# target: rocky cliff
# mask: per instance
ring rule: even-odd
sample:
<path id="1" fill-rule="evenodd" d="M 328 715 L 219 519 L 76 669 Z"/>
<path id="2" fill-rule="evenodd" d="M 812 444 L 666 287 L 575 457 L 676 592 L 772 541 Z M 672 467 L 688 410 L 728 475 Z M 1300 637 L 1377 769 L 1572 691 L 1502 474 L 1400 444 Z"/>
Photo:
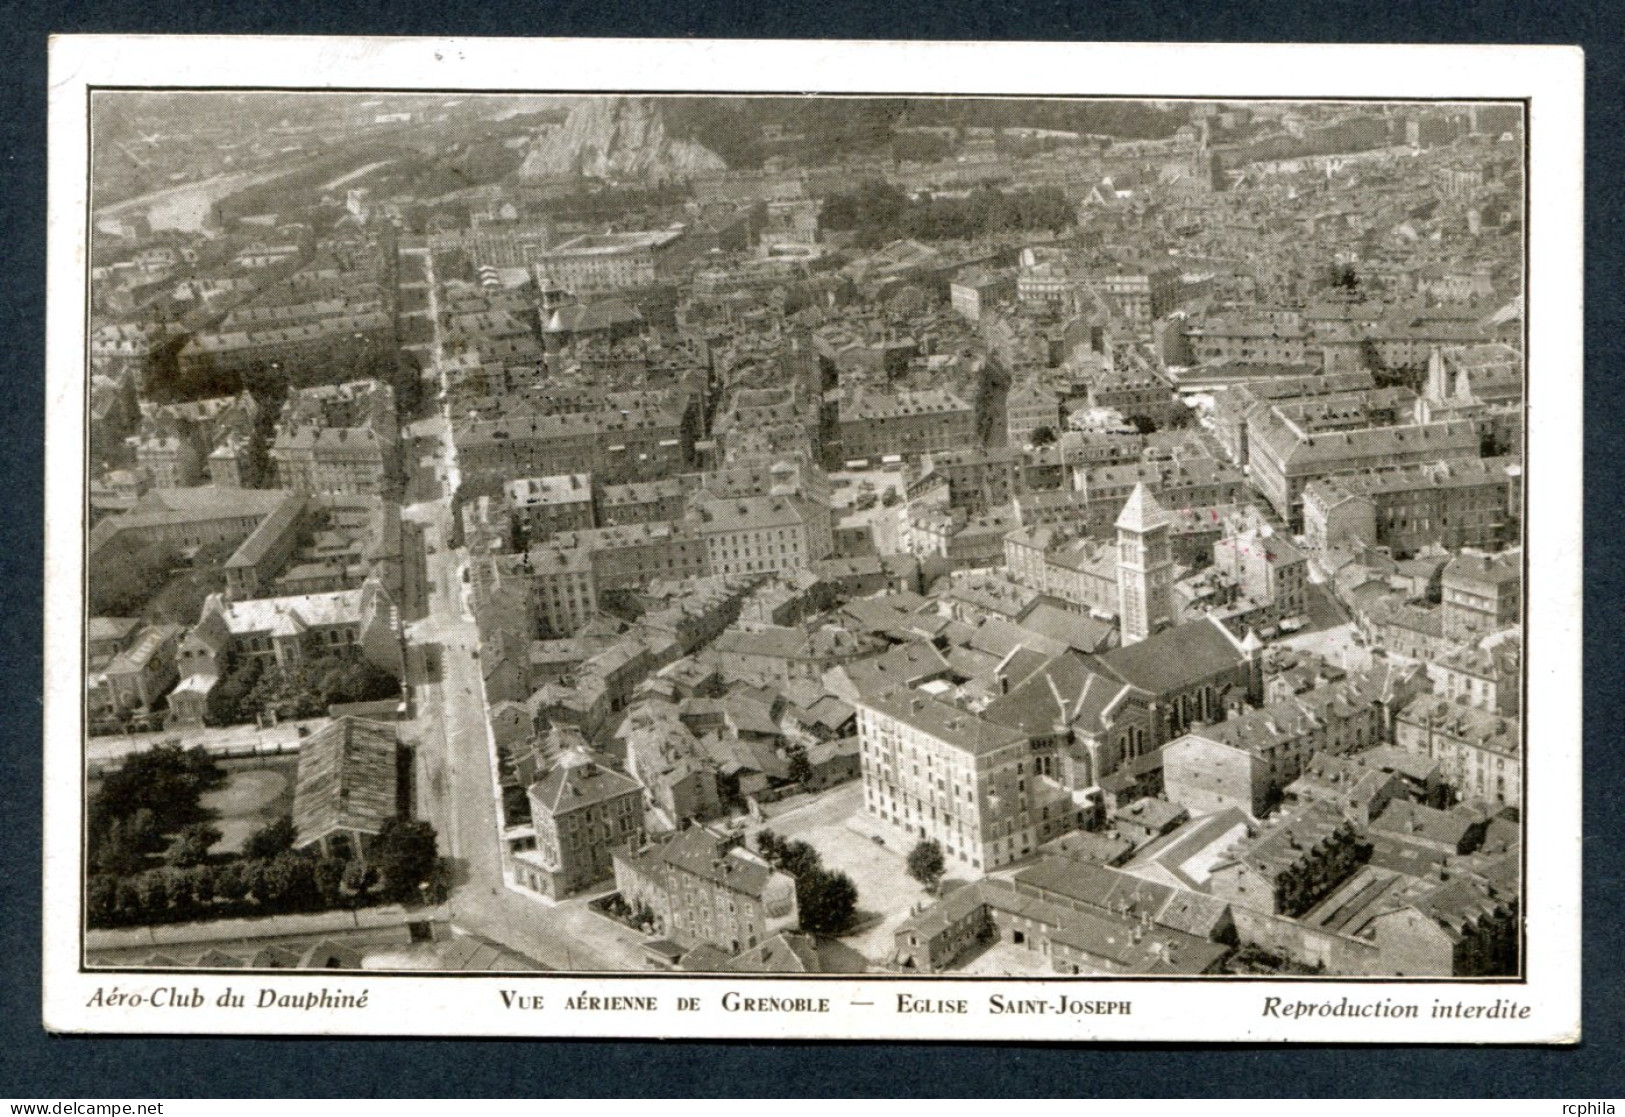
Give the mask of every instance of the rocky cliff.
<path id="1" fill-rule="evenodd" d="M 562 125 L 537 134 L 518 173 L 521 179 L 542 179 L 579 174 L 591 177 L 658 181 L 726 167 L 723 161 L 700 143 L 670 137 L 656 100 L 645 98 L 615 97 L 586 97 L 574 104 Z"/>

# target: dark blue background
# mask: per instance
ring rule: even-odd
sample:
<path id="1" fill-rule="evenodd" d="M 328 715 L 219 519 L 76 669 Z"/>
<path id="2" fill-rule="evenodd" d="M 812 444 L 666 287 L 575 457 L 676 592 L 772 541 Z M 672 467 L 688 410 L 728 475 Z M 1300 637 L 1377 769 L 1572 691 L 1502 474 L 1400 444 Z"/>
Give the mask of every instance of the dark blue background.
<path id="1" fill-rule="evenodd" d="M 0 1097 L 716 1095 L 1449 1096 L 1601 1098 L 1625 1093 L 1622 1005 L 1621 811 L 1620 668 L 1615 642 L 1621 586 L 1620 416 L 1608 393 L 1620 359 L 1620 80 L 1624 6 L 1614 3 L 1414 3 L 1409 0 L 1147 3 L 980 0 L 896 0 L 867 4 L 568 0 L 492 5 L 416 1 L 288 3 L 237 0 L 140 7 L 127 3 L 0 3 L 0 105 L 0 309 L 8 368 L 0 409 L 0 481 L 11 496 L 0 523 L 0 662 L 7 687 L 0 756 Z M 46 61 L 46 35 L 60 32 L 934 39 L 1578 43 L 1587 49 L 1587 512 L 1584 1043 L 1577 1049 L 1354 1048 L 1005 1045 L 875 1045 L 49 1038 L 39 1025 L 41 577 Z"/>

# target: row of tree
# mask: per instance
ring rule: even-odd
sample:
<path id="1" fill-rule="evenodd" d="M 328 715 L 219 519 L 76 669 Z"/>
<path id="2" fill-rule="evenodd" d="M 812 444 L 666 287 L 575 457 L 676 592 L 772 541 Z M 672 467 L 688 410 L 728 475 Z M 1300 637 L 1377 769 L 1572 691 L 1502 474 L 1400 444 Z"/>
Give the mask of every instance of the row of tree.
<path id="1" fill-rule="evenodd" d="M 86 901 L 89 926 L 102 927 L 297 913 L 383 902 L 410 903 L 421 899 L 424 885 L 439 888 L 437 836 L 429 823 L 402 818 L 387 820 L 364 859 L 322 856 L 293 849 L 298 835 L 291 818 L 283 816 L 250 835 L 240 860 L 210 861 L 209 850 L 221 833 L 209 824 L 193 824 L 172 840 L 163 867 L 121 873 L 104 867 L 89 878 Z"/>
<path id="2" fill-rule="evenodd" d="M 852 190 L 829 195 L 819 218 L 824 227 L 834 231 L 854 231 L 859 245 L 874 245 L 905 237 L 925 240 L 966 239 L 1010 231 L 1042 231 L 1059 232 L 1074 224 L 1075 214 L 1062 191 L 1052 187 L 1004 190 L 988 185 L 977 187 L 963 197 L 937 197 L 925 193 L 913 198 L 893 184 L 877 180 L 861 184 Z"/>
<path id="3" fill-rule="evenodd" d="M 780 839 L 772 830 L 764 829 L 756 837 L 757 850 L 771 865 L 787 873 L 795 880 L 801 928 L 806 931 L 829 935 L 838 935 L 850 929 L 856 919 L 858 894 L 855 884 L 843 871 L 825 869 L 818 851 L 805 841 Z"/>
<path id="4" fill-rule="evenodd" d="M 1041 99 L 831 97 L 825 98 L 678 98 L 661 101 L 661 117 L 670 136 L 698 141 L 734 168 L 760 166 L 769 154 L 788 154 L 805 164 L 814 165 L 843 158 L 941 159 L 956 150 L 970 128 L 1027 128 L 1141 139 L 1167 137 L 1190 118 L 1187 110 L 1133 101 Z M 911 126 L 953 127 L 952 137 L 905 131 Z M 763 125 L 779 125 L 786 138 L 777 141 L 766 135 Z"/>
<path id="5" fill-rule="evenodd" d="M 345 905 L 360 906 L 372 902 L 377 872 L 365 863 L 334 858 L 313 858 L 290 852 L 269 860 L 249 860 L 152 869 L 130 877 L 102 873 L 90 877 L 87 895 L 88 924 L 93 928 L 304 912 Z"/>

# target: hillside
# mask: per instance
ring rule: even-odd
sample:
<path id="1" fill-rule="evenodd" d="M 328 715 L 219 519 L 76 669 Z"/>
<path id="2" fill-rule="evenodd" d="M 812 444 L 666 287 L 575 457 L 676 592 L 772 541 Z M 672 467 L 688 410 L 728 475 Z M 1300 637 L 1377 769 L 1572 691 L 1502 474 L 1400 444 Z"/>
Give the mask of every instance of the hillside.
<path id="1" fill-rule="evenodd" d="M 537 133 L 518 172 L 519 179 L 542 179 L 581 174 L 589 177 L 659 181 L 673 177 L 726 168 L 722 159 L 699 142 L 672 137 L 657 103 L 649 99 L 622 97 L 590 97 L 574 103 L 562 125 Z"/>

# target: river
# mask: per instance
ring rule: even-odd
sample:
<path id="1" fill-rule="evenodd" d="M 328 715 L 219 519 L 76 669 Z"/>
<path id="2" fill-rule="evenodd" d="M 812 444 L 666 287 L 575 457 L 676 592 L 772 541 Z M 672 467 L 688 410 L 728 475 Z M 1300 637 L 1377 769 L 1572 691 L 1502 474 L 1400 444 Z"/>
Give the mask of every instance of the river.
<path id="1" fill-rule="evenodd" d="M 181 184 L 108 205 L 96 206 L 96 227 L 111 231 L 102 223 L 144 211 L 153 230 L 170 229 L 196 233 L 205 227 L 215 204 L 221 199 L 248 187 L 265 183 L 290 172 L 288 168 L 257 172 L 239 171 L 220 174 L 195 182 Z"/>

